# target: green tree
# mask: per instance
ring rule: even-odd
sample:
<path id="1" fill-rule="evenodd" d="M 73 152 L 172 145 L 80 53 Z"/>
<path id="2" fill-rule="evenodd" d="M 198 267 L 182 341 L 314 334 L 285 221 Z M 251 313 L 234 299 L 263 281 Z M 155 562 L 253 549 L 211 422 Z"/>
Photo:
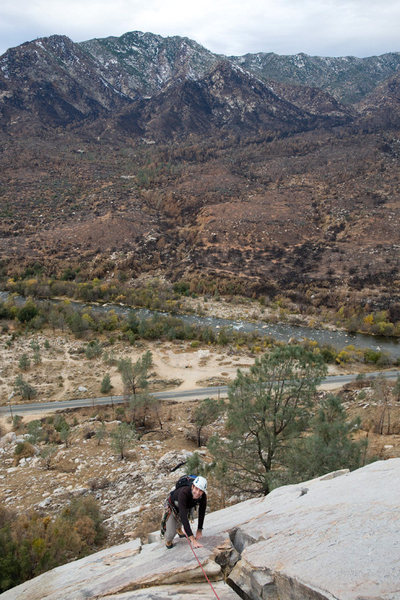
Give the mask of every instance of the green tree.
<path id="1" fill-rule="evenodd" d="M 91 496 L 72 500 L 61 512 L 53 517 L 43 515 L 34 511 L 18 515 L 0 506 L 0 593 L 27 580 L 66 562 L 94 551 L 97 545 L 103 542 L 105 533 L 102 523 L 102 517 L 96 502 Z"/>
<path id="2" fill-rule="evenodd" d="M 33 358 L 35 365 L 39 365 L 41 362 L 40 348 L 40 344 L 35 340 L 32 340 L 30 344 L 31 349 L 32 347 L 33 353 Z"/>
<path id="3" fill-rule="evenodd" d="M 360 467 L 363 462 L 367 445 L 367 440 L 354 441 L 354 433 L 358 431 L 361 419 L 357 418 L 348 421 L 346 413 L 339 398 L 333 395 L 328 395 L 321 400 L 319 408 L 311 424 L 311 434 L 298 440 L 291 452 L 289 471 L 291 481 L 308 479 L 328 473 L 343 468 L 355 469 Z"/>
<path id="4" fill-rule="evenodd" d="M 114 450 L 119 454 L 121 460 L 125 459 L 127 449 L 131 447 L 136 439 L 136 432 L 134 426 L 123 422 L 118 425 L 110 434 L 111 438 L 111 445 Z"/>
<path id="5" fill-rule="evenodd" d="M 146 392 L 149 384 L 149 370 L 153 364 L 151 351 L 147 351 L 134 363 L 129 359 L 121 359 L 118 364 L 118 369 L 121 375 L 125 392 L 128 396 L 130 405 L 132 412 L 132 420 L 136 419 L 139 411 L 147 411 L 152 401 Z"/>
<path id="6" fill-rule="evenodd" d="M 34 398 L 37 394 L 36 389 L 23 379 L 22 375 L 18 375 L 14 383 L 14 389 L 16 393 L 20 394 L 23 399 L 30 400 Z"/>
<path id="7" fill-rule="evenodd" d="M 62 426 L 59 431 L 59 434 L 61 442 L 65 443 L 65 447 L 69 447 L 71 433 L 71 429 L 68 423 L 65 422 Z"/>
<path id="8" fill-rule="evenodd" d="M 391 431 L 391 405 L 390 401 L 391 397 L 391 386 L 387 379 L 384 378 L 383 375 L 379 375 L 373 382 L 373 397 L 378 402 L 380 409 L 380 415 L 379 420 L 375 427 L 376 433 L 390 435 Z"/>
<path id="9" fill-rule="evenodd" d="M 104 422 L 102 422 L 100 426 L 96 431 L 95 434 L 97 441 L 98 445 L 100 445 L 102 441 L 103 441 L 107 434 L 107 432 L 106 427 Z"/>
<path id="10" fill-rule="evenodd" d="M 143 427 L 147 427 L 148 418 L 153 415 L 157 420 L 162 430 L 162 424 L 160 410 L 161 403 L 159 399 L 146 391 L 145 389 L 142 392 L 130 397 L 130 401 L 129 402 L 132 414 L 134 420 L 140 423 Z"/>
<path id="11" fill-rule="evenodd" d="M 205 398 L 197 407 L 194 412 L 193 419 L 196 427 L 197 441 L 199 448 L 202 444 L 201 432 L 204 427 L 214 422 L 220 415 L 223 411 L 225 406 L 223 401 L 212 398 Z"/>
<path id="12" fill-rule="evenodd" d="M 112 387 L 110 375 L 108 373 L 104 375 L 104 376 L 101 383 L 101 393 L 103 393 L 107 394 L 111 391 Z"/>
<path id="13" fill-rule="evenodd" d="M 18 362 L 19 367 L 22 371 L 26 371 L 29 369 L 30 365 L 30 360 L 27 354 L 25 353 L 20 356 L 19 363 Z"/>
<path id="14" fill-rule="evenodd" d="M 268 494 L 271 490 L 278 471 L 287 468 L 288 450 L 295 439 L 309 427 L 316 389 L 326 372 L 326 367 L 320 354 L 316 354 L 300 346 L 288 346 L 279 348 L 257 359 L 247 374 L 238 370 L 237 377 L 229 388 L 227 411 L 227 435 L 226 440 L 218 436 L 213 436 L 208 444 L 221 477 L 229 479 L 233 489 L 253 494 Z"/>

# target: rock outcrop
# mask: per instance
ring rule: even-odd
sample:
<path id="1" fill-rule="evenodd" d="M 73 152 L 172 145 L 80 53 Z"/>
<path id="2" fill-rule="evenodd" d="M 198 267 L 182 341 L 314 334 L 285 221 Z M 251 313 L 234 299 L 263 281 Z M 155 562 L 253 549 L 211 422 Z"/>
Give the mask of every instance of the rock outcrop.
<path id="1" fill-rule="evenodd" d="M 400 458 L 371 464 L 354 472 L 340 471 L 305 483 L 278 488 L 265 498 L 252 499 L 206 516 L 204 546 L 197 554 L 209 578 L 216 581 L 215 588 L 220 600 L 233 600 L 239 597 L 252 600 L 325 600 L 394 600 L 400 598 L 398 567 L 400 560 L 400 535 L 398 501 L 400 494 Z M 185 539 L 178 539 L 172 551 L 166 551 L 159 540 L 142 546 L 139 540 L 104 550 L 80 560 L 57 568 L 2 594 L 1 600 L 76 600 L 93 598 L 108 600 L 207 598 L 214 597 Z M 228 576 L 227 580 L 232 589 L 222 582 L 223 575 Z"/>

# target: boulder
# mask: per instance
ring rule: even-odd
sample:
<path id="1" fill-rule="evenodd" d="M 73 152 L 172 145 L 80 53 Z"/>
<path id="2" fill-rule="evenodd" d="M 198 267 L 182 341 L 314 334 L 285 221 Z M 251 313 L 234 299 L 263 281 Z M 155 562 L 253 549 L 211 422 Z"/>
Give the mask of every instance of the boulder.
<path id="1" fill-rule="evenodd" d="M 187 460 L 193 453 L 189 451 L 183 449 L 179 451 L 174 450 L 170 451 L 165 454 L 158 460 L 157 464 L 157 468 L 160 472 L 167 473 L 172 472 L 176 470 L 181 466 L 185 464 Z"/>

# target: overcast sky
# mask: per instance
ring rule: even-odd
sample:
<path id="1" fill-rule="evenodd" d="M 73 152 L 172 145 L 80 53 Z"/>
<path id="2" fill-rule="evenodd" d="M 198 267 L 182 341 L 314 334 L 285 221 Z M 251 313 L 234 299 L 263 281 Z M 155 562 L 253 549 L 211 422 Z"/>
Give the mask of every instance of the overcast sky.
<path id="1" fill-rule="evenodd" d="M 165 36 L 177 35 L 189 37 L 212 51 L 228 55 L 240 55 L 249 52 L 274 52 L 280 54 L 295 54 L 299 52 L 322 56 L 339 56 L 352 55 L 362 57 L 400 50 L 400 0 L 196 0 L 86 0 L 0 0 L 0 55 L 9 48 L 39 37 L 62 33 L 77 42 L 97 37 L 118 36 L 129 31 L 148 31 Z"/>

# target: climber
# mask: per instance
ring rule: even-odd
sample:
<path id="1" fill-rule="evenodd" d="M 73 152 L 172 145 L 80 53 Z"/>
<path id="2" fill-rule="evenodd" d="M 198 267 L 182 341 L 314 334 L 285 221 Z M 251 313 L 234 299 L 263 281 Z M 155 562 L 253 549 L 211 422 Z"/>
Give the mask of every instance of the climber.
<path id="1" fill-rule="evenodd" d="M 167 550 L 173 548 L 173 539 L 177 532 L 180 538 L 186 535 L 193 547 L 198 548 L 203 546 L 199 541 L 202 537 L 202 533 L 205 514 L 207 503 L 207 480 L 200 475 L 195 478 L 188 476 L 183 476 L 177 483 L 175 488 L 168 496 L 165 506 L 166 510 L 164 514 L 161 531 L 162 535 L 165 535 L 166 545 Z M 196 535 L 194 535 L 189 523 L 189 512 L 198 505 L 199 506 L 198 521 L 198 525 Z"/>

